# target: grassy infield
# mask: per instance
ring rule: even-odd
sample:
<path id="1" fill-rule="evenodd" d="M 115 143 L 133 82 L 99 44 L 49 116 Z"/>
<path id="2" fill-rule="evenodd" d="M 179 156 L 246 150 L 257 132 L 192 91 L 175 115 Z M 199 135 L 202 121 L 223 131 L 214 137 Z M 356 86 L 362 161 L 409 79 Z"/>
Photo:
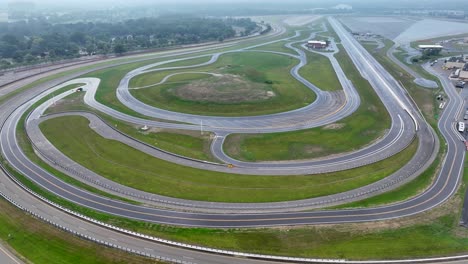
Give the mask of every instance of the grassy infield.
<path id="1" fill-rule="evenodd" d="M 299 108 L 311 103 L 315 98 L 315 94 L 301 84 L 290 76 L 289 71 L 293 66 L 297 64 L 297 60 L 286 56 L 261 53 L 249 53 L 232 53 L 222 55 L 218 61 L 214 64 L 194 69 L 186 69 L 143 74 L 135 78 L 131 83 L 131 87 L 136 87 L 154 84 L 158 82 L 166 75 L 177 72 L 195 71 L 204 72 L 214 72 L 224 74 L 233 74 L 242 76 L 249 81 L 267 86 L 269 90 L 275 92 L 276 96 L 272 98 L 258 102 L 248 102 L 231 104 L 227 103 L 200 102 L 179 98 L 168 91 L 177 87 L 193 79 L 205 78 L 209 75 L 198 76 L 176 75 L 170 79 L 171 83 L 167 83 L 154 88 L 135 90 L 130 91 L 136 98 L 148 104 L 174 111 L 206 115 L 238 116 L 243 115 L 258 115 L 282 112 Z M 266 84 L 266 82 L 272 82 L 272 84 Z"/>
<path id="2" fill-rule="evenodd" d="M 344 51 L 340 51 L 336 56 L 348 77 L 351 80 L 361 96 L 361 104 L 357 111 L 350 116 L 340 121 L 337 127 L 332 129 L 328 126 L 304 130 L 281 133 L 249 135 L 247 134 L 227 136 L 225 147 L 225 152 L 236 159 L 252 161 L 269 160 L 280 160 L 310 158 L 324 156 L 336 153 L 340 153 L 354 149 L 358 149 L 374 140 L 383 134 L 383 131 L 389 127 L 389 117 L 382 103 L 369 84 L 366 80 L 362 78 Z M 319 82 L 316 86 L 324 88 L 323 82 Z"/>
<path id="3" fill-rule="evenodd" d="M 187 229 L 135 223 L 128 220 L 120 220 L 121 224 L 138 230 L 145 229 L 152 233 L 163 237 L 232 249 L 279 254 L 285 254 L 335 258 L 339 257 L 363 259 L 372 258 L 386 258 L 423 256 L 456 253 L 464 250 L 468 245 L 467 235 L 465 231 L 456 227 L 458 220 L 461 198 L 464 192 L 460 191 L 456 199 L 440 208 L 436 209 L 433 214 L 422 216 L 428 220 L 413 225 L 412 219 L 405 219 L 390 223 L 379 223 L 377 227 L 371 224 L 355 225 L 343 225 L 335 227 L 319 227 L 284 229 L 222 230 L 200 229 Z M 38 263 L 74 263 L 81 260 L 88 263 L 115 263 L 116 259 L 121 262 L 126 262 L 128 255 L 99 247 L 98 249 L 92 244 L 71 237 L 44 224 L 32 221 L 26 216 L 3 201 L 0 201 L 2 209 L 0 216 L 0 237 L 4 240 L 8 240 L 8 234 L 15 230 L 13 238 L 9 243 L 21 254 Z M 402 188 L 409 195 L 414 195 L 417 189 L 422 187 L 413 182 Z M 402 198 L 399 196 L 372 202 L 368 204 L 379 204 Z M 417 178 L 425 184 L 430 182 L 431 173 L 426 173 L 424 177 Z M 132 258 L 132 262 L 137 263 L 140 259 Z M 467 181 L 468 176 L 466 172 L 463 180 Z M 32 224 L 35 228 L 25 228 Z M 413 188 L 406 188 L 413 184 Z M 90 259 L 83 259 L 88 255 Z M 111 222 L 120 222 L 115 219 Z M 421 221 L 419 217 L 416 221 Z"/>

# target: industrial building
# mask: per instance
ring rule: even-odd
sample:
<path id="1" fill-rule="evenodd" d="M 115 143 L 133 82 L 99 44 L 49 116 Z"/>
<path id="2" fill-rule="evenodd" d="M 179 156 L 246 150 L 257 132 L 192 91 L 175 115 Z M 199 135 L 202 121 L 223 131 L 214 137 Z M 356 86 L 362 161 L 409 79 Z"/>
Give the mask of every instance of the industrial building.
<path id="1" fill-rule="evenodd" d="M 329 41 L 328 41 L 311 40 L 307 42 L 307 46 L 310 48 L 317 49 L 323 49 L 328 47 L 329 43 Z"/>
<path id="2" fill-rule="evenodd" d="M 452 70 L 453 69 L 461 69 L 465 66 L 466 62 L 463 56 L 459 56 L 461 57 L 452 57 L 447 60 L 446 61 L 443 67 L 444 67 L 444 69 Z"/>
<path id="3" fill-rule="evenodd" d="M 464 81 L 468 81 L 468 63 L 466 64 L 462 67 L 458 77 L 459 79 Z"/>

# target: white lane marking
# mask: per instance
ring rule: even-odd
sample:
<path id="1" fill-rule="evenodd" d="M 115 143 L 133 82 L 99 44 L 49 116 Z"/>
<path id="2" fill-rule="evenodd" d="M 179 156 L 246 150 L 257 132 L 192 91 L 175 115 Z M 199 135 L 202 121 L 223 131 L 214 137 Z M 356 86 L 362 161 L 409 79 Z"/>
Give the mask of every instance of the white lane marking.
<path id="1" fill-rule="evenodd" d="M 5 250 L 0 246 L 0 251 L 1 251 L 15 263 L 20 264 L 22 264 L 18 261 L 17 261 L 15 257 Z"/>

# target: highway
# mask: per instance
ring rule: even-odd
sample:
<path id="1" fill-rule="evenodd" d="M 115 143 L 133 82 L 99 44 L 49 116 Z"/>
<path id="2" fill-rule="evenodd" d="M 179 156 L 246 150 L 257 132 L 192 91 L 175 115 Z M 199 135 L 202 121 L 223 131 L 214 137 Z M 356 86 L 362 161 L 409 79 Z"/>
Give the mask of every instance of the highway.
<path id="1" fill-rule="evenodd" d="M 62 186 L 60 182 L 48 177 L 46 172 L 35 165 L 28 163 L 28 159 L 18 149 L 15 133 L 18 120 L 31 103 L 16 108 L 21 101 L 11 101 L 12 105 L 3 105 L 2 118 L 8 118 L 2 127 L 1 136 L 2 152 L 12 166 L 29 177 L 39 185 L 65 198 L 87 207 L 113 214 L 146 221 L 176 225 L 222 227 L 245 227 L 333 223 L 356 222 L 390 219 L 412 215 L 428 210 L 442 203 L 452 195 L 457 187 L 464 162 L 465 149 L 454 128 L 453 117 L 459 115 L 463 104 L 453 88 L 444 86 L 450 101 L 440 118 L 439 128 L 447 143 L 447 154 L 440 172 L 435 183 L 422 194 L 410 200 L 389 206 L 361 209 L 306 212 L 250 214 L 210 214 L 179 212 L 131 205 L 103 198 L 83 191 L 71 186 Z M 37 200 L 6 178 L 2 178 L 1 193 L 13 198 L 24 207 L 48 217 L 55 215 L 59 222 L 80 233 L 85 232 L 108 242 L 111 237 L 113 242 L 125 247 L 130 246 L 155 255 L 155 248 L 158 254 L 196 263 L 256 263 L 256 260 L 245 259 L 202 253 L 196 251 L 170 247 L 114 232 L 75 218 Z M 402 117 L 409 118 L 413 121 L 423 147 L 430 146 L 423 153 L 429 158 L 436 143 L 431 127 L 427 126 L 396 81 L 352 38 L 337 21 L 330 17 L 330 22 L 341 39 L 344 47 L 356 65 L 369 81 L 380 96 L 388 99 L 390 106 L 386 105 L 390 112 L 398 112 Z M 27 91 L 18 97 L 28 101 L 33 92 Z"/>

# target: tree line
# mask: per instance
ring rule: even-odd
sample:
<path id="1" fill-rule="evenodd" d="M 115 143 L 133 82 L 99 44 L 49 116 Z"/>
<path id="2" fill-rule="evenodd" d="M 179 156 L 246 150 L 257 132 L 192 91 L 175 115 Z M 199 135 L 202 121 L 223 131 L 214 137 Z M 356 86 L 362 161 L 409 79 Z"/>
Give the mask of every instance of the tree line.
<path id="1" fill-rule="evenodd" d="M 219 19 L 215 18 L 168 16 L 134 19 L 116 23 L 99 22 L 56 24 L 49 23 L 46 18 L 38 18 L 34 20 L 0 24 L 0 68 L 5 68 L 17 65 L 53 60 L 57 60 L 89 55 L 115 53 L 121 54 L 127 51 L 166 47 L 175 45 L 192 44 L 210 41 L 220 41 L 237 36 L 242 36 L 250 34 L 257 29 L 257 24 L 247 18 L 236 19 L 232 18 Z"/>

